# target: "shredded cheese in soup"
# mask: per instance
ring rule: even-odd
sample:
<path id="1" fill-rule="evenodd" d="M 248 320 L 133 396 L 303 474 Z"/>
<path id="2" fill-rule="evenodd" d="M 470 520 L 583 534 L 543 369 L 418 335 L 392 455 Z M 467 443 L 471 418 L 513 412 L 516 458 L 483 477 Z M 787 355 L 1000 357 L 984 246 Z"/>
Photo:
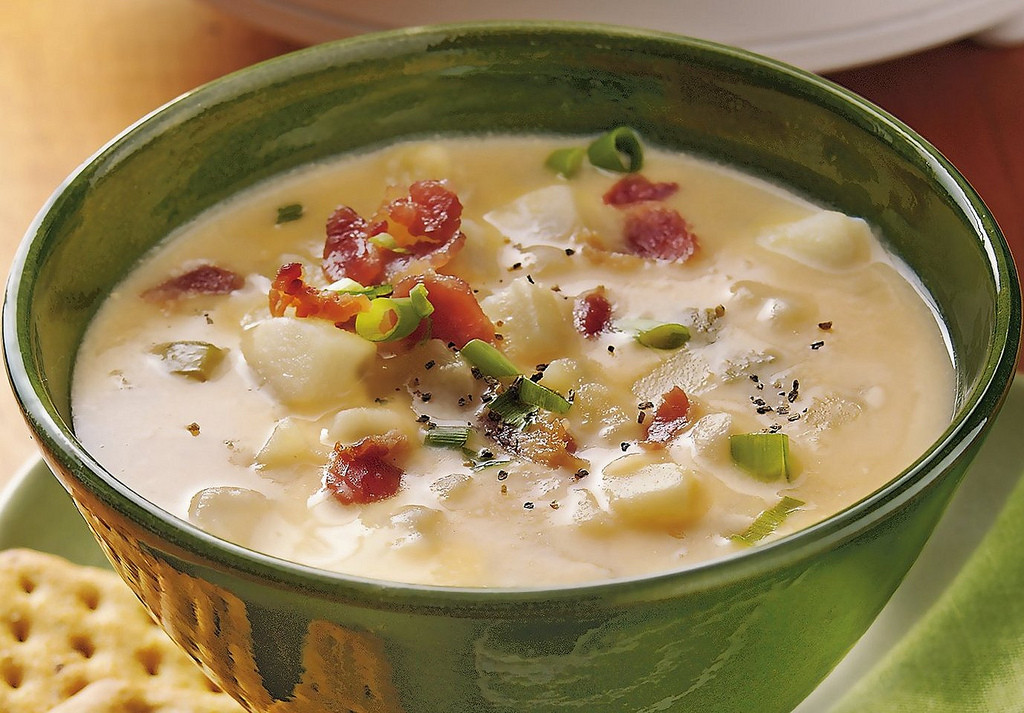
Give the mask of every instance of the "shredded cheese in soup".
<path id="1" fill-rule="evenodd" d="M 253 189 L 203 215 L 168 239 L 118 286 L 97 315 L 80 348 L 73 387 L 74 426 L 81 440 L 115 476 L 164 509 L 226 539 L 295 562 L 371 578 L 442 585 L 528 587 L 595 581 L 676 569 L 736 553 L 826 518 L 881 487 L 914 461 L 946 427 L 952 409 L 953 373 L 942 332 L 926 297 L 864 221 L 813 205 L 777 187 L 696 158 L 647 148 L 640 170 L 619 174 L 584 161 L 574 173 L 546 159 L 573 142 L 551 138 L 490 137 L 411 142 L 305 169 Z"/>

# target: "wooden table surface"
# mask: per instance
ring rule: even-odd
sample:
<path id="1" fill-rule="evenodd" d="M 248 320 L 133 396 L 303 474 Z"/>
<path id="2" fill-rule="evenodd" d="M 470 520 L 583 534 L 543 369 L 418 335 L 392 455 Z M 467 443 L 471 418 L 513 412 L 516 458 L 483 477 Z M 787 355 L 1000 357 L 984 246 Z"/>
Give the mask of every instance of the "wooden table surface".
<path id="1" fill-rule="evenodd" d="M 258 31 L 195 0 L 4 0 L 0 13 L 0 260 L 4 273 L 34 214 L 66 175 L 125 126 L 179 94 L 226 73 L 297 48 L 296 44 Z M 831 74 L 831 78 L 870 98 L 912 126 L 939 147 L 973 183 L 995 214 L 1019 260 L 1024 254 L 1024 94 L 1024 48 L 994 49 L 962 42 L 866 68 Z M 7 386 L 0 389 L 0 489 L 36 451 Z"/>

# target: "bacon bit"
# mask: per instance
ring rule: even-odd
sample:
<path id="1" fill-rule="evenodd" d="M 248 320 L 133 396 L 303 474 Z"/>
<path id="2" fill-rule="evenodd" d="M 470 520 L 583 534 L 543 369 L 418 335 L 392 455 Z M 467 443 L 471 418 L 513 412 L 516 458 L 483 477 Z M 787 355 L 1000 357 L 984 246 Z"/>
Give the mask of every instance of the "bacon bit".
<path id="1" fill-rule="evenodd" d="M 627 174 L 613 185 L 603 196 L 603 202 L 608 205 L 621 206 L 647 201 L 658 201 L 663 200 L 677 192 L 679 185 L 674 182 L 661 182 L 655 183 L 640 174 Z"/>
<path id="2" fill-rule="evenodd" d="M 242 287 L 244 283 L 244 279 L 236 273 L 214 265 L 205 264 L 178 276 L 174 277 L 155 287 L 149 289 L 142 293 L 142 297 L 148 300 L 156 302 L 174 300 L 184 296 L 203 294 L 227 294 Z"/>
<path id="3" fill-rule="evenodd" d="M 677 211 L 669 207 L 650 203 L 642 203 L 630 209 L 626 216 L 624 232 L 627 245 L 630 252 L 644 258 L 659 259 L 684 262 L 696 252 L 698 245 L 697 239 L 690 231 L 689 225 Z"/>
<path id="4" fill-rule="evenodd" d="M 435 310 L 407 339 L 412 344 L 426 338 L 434 338 L 460 349 L 472 339 L 478 339 L 491 343 L 495 341 L 495 327 L 480 307 L 469 285 L 458 277 L 432 273 L 405 278 L 395 286 L 394 297 L 406 297 L 417 284 L 422 284 L 426 287 L 429 299 Z"/>
<path id="5" fill-rule="evenodd" d="M 386 253 L 390 256 L 386 270 L 386 279 L 392 282 L 398 281 L 407 277 L 442 268 L 461 250 L 467 240 L 465 234 L 460 231 L 445 243 L 437 244 L 422 242 L 409 248 L 409 254 Z"/>
<path id="6" fill-rule="evenodd" d="M 438 245 L 449 242 L 459 231 L 461 223 L 462 205 L 455 193 L 447 189 L 442 182 L 433 180 L 417 181 L 410 186 L 408 196 L 397 199 L 381 207 L 371 220 L 385 224 L 383 230 L 389 233 L 400 247 L 411 248 L 422 242 Z"/>
<path id="7" fill-rule="evenodd" d="M 602 332 L 607 331 L 611 323 L 612 307 L 605 295 L 605 290 L 602 285 L 595 289 L 576 298 L 573 309 L 573 318 L 575 329 L 589 339 Z"/>
<path id="8" fill-rule="evenodd" d="M 585 460 L 574 455 L 577 449 L 577 444 L 567 429 L 564 420 L 545 412 L 539 412 L 532 423 L 523 431 L 507 424 L 488 420 L 486 424 L 487 434 L 508 450 L 532 461 L 552 467 L 566 467 L 575 472 L 588 468 L 590 464 Z"/>
<path id="9" fill-rule="evenodd" d="M 277 317 L 283 316 L 289 307 L 294 307 L 296 318 L 315 317 L 330 321 L 339 326 L 347 326 L 358 313 L 369 308 L 369 299 L 365 296 L 318 289 L 307 284 L 303 279 L 303 269 L 300 263 L 289 263 L 280 268 L 269 292 L 269 307 L 271 315 Z"/>
<path id="10" fill-rule="evenodd" d="M 366 221 L 352 209 L 346 206 L 339 206 L 327 221 L 326 228 L 327 239 L 324 246 L 322 267 L 328 278 L 335 281 L 346 277 L 364 285 L 380 284 L 384 279 L 387 252 L 370 241 L 371 234 Z"/>
<path id="11" fill-rule="evenodd" d="M 338 442 L 334 447 L 324 473 L 324 485 L 338 501 L 344 504 L 377 502 L 395 495 L 400 487 L 403 470 L 393 462 L 407 444 L 406 437 L 393 430 L 383 435 L 372 435 L 348 447 Z"/>
<path id="12" fill-rule="evenodd" d="M 646 437 L 647 443 L 664 444 L 670 440 L 689 423 L 690 402 L 684 391 L 676 386 L 662 396 L 662 400 L 647 427 Z"/>
<path id="13" fill-rule="evenodd" d="M 365 285 L 372 285 L 443 267 L 462 249 L 467 237 L 460 231 L 462 206 L 457 196 L 438 181 L 421 181 L 410 185 L 409 195 L 383 205 L 369 222 L 348 207 L 340 206 L 327 221 L 327 235 L 323 255 L 323 269 L 328 278 L 335 280 L 347 277 Z M 373 242 L 371 238 L 387 231 L 404 252 L 389 250 Z"/>

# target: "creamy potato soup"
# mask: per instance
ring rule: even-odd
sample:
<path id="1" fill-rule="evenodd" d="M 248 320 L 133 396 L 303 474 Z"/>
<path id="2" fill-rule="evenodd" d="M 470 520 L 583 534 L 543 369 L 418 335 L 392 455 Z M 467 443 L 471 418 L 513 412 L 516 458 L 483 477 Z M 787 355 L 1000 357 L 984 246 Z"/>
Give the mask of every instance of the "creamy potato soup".
<path id="1" fill-rule="evenodd" d="M 80 347 L 73 388 L 74 429 L 82 441 L 114 475 L 159 506 L 221 537 L 286 560 L 371 578 L 443 585 L 529 587 L 586 582 L 675 569 L 740 552 L 825 518 L 876 490 L 913 462 L 949 423 L 954 377 L 944 335 L 926 297 L 862 220 L 825 209 L 728 168 L 647 147 L 641 160 L 622 142 L 612 154 L 627 172 L 615 172 L 581 139 L 489 137 L 407 143 L 309 168 L 264 184 L 205 214 L 162 244 L 109 296 Z"/>

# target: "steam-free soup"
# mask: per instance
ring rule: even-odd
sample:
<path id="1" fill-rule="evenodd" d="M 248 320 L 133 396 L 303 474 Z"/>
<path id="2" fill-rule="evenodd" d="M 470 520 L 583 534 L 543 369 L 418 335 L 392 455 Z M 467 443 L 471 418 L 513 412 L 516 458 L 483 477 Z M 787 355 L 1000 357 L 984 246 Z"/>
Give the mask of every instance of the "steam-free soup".
<path id="1" fill-rule="evenodd" d="M 952 411 L 953 374 L 943 334 L 927 297 L 864 221 L 819 207 L 767 183 L 689 156 L 648 149 L 638 172 L 616 173 L 584 161 L 570 178 L 545 165 L 553 150 L 575 147 L 566 139 L 491 137 L 413 142 L 313 167 L 273 180 L 213 209 L 170 237 L 119 285 L 94 319 L 78 355 L 73 391 L 75 432 L 111 473 L 164 509 L 230 541 L 289 560 L 366 577 L 444 585 L 525 587 L 604 580 L 678 568 L 743 551 L 825 518 L 873 492 L 913 462 L 944 429 Z"/>

